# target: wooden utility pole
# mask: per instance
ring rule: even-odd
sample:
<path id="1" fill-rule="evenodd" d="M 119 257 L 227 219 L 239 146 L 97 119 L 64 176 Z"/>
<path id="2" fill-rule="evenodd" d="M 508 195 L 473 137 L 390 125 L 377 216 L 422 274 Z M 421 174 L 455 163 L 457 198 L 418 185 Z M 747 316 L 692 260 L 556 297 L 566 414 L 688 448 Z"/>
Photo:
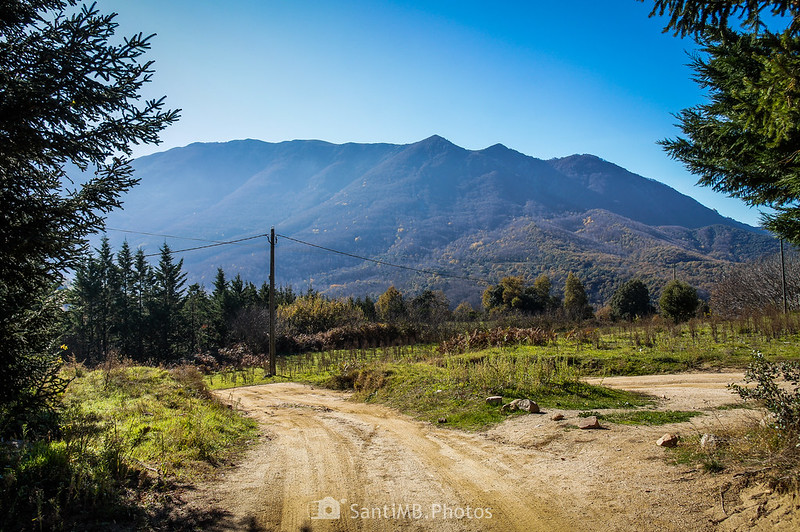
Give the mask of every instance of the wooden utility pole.
<path id="1" fill-rule="evenodd" d="M 784 315 L 788 313 L 787 291 L 786 280 L 785 268 L 784 251 L 784 243 L 783 239 L 780 239 L 780 249 L 781 263 L 782 285 L 783 311 Z"/>
<path id="2" fill-rule="evenodd" d="M 270 376 L 276 375 L 276 352 L 275 331 L 276 313 L 274 292 L 275 294 L 275 248 L 276 240 L 274 227 L 272 226 L 270 236 L 270 262 L 269 285 L 269 307 L 270 311 L 269 316 L 269 370 Z"/>

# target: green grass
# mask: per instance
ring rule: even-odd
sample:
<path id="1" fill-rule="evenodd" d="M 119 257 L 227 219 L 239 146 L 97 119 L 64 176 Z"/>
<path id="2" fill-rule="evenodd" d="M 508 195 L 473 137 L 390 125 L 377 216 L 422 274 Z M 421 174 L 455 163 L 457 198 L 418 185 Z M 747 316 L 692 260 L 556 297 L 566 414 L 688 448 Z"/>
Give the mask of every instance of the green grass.
<path id="1" fill-rule="evenodd" d="M 615 424 L 634 425 L 645 425 L 652 426 L 686 422 L 692 418 L 703 413 L 695 411 L 668 411 L 646 410 L 634 410 L 632 411 L 615 412 L 604 414 L 598 414 L 598 418 Z"/>
<path id="2" fill-rule="evenodd" d="M 585 384 L 580 379 L 585 376 L 642 375 L 746 367 L 753 349 L 761 350 L 771 360 L 800 359 L 800 314 L 753 317 L 724 321 L 718 319 L 696 320 L 678 326 L 657 317 L 636 322 L 558 331 L 545 346 L 513 345 L 452 354 L 440 353 L 436 346 L 421 346 L 335 351 L 278 357 L 278 377 L 267 378 L 260 368 L 230 370 L 206 377 L 207 384 L 213 388 L 286 381 L 297 381 L 339 389 L 356 389 L 356 399 L 384 403 L 424 420 L 435 422 L 445 418 L 449 426 L 470 429 L 484 428 L 505 419 L 506 415 L 484 403 L 487 395 L 502 395 L 506 401 L 522 397 L 534 399 L 544 408 L 585 409 L 630 408 L 648 404 L 648 399 L 642 396 Z M 683 421 L 688 414 L 633 413 L 625 417 L 618 414 L 615 423 L 659 424 Z"/>
<path id="3" fill-rule="evenodd" d="M 415 363 L 378 363 L 369 365 L 358 371 L 353 383 L 356 390 L 356 399 L 385 404 L 420 419 L 438 423 L 443 418 L 448 426 L 470 430 L 482 429 L 502 421 L 510 415 L 502 412 L 499 406 L 488 406 L 485 401 L 486 396 L 501 395 L 506 403 L 515 398 L 528 398 L 534 400 L 543 408 L 556 407 L 568 409 L 589 408 L 618 408 L 644 405 L 650 403 L 648 399 L 638 394 L 585 384 L 576 379 L 559 380 L 555 379 L 536 381 L 531 378 L 516 381 L 502 372 L 503 361 L 491 360 L 468 366 L 456 363 L 450 366 L 419 362 Z M 493 362 L 502 367 L 495 376 L 496 367 Z M 506 361 L 506 369 L 516 365 Z"/>
<path id="4" fill-rule="evenodd" d="M 195 368 L 178 368 L 171 371 L 149 367 L 117 367 L 105 370 L 87 371 L 79 366 L 66 370 L 74 379 L 67 390 L 58 434 L 48 440 L 21 443 L 15 446 L 0 445 L 0 516 L 5 526 L 15 529 L 89 528 L 114 522 L 144 519 L 150 499 L 157 499 L 162 488 L 199 479 L 215 465 L 225 462 L 256 434 L 256 424 L 213 399 Z M 76 514 L 81 516 L 78 525 L 72 520 Z"/>

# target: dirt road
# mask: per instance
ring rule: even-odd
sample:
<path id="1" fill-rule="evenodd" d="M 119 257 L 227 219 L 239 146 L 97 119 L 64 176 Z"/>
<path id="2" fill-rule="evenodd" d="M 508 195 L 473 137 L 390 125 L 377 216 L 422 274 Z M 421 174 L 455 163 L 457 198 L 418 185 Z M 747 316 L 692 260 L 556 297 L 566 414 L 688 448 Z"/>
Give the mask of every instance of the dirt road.
<path id="1" fill-rule="evenodd" d="M 420 423 L 382 406 L 349 401 L 347 394 L 290 383 L 250 387 L 218 392 L 219 396 L 247 412 L 263 426 L 263 440 L 245 455 L 242 464 L 202 490 L 205 503 L 224 509 L 228 515 L 217 524 L 219 530 L 522 530 L 705 530 L 738 528 L 738 521 L 727 519 L 735 505 L 729 501 L 726 509 L 720 503 L 720 487 L 726 478 L 707 474 L 690 467 L 669 465 L 655 441 L 663 432 L 700 433 L 759 413 L 745 410 L 712 410 L 689 423 L 658 427 L 609 425 L 606 430 L 581 431 L 570 427 L 576 420 L 577 411 L 563 411 L 565 421 L 550 421 L 551 410 L 544 414 L 516 417 L 485 433 L 467 433 Z M 742 375 L 715 374 L 703 377 L 620 379 L 605 379 L 605 386 L 642 387 L 661 398 L 659 409 L 708 409 L 737 400 L 724 387 Z"/>

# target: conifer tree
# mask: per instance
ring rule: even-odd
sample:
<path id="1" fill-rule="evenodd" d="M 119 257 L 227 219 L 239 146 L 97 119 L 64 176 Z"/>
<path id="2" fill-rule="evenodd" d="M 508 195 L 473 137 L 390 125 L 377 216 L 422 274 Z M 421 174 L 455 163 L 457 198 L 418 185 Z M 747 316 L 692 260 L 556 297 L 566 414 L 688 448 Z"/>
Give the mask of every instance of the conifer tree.
<path id="1" fill-rule="evenodd" d="M 184 302 L 183 295 L 183 289 L 187 275 L 182 272 L 183 258 L 175 264 L 169 246 L 165 243 L 160 250 L 160 260 L 154 271 L 154 278 L 155 282 L 152 303 L 153 327 L 155 331 L 156 351 L 155 356 L 160 359 L 172 359 L 184 353 L 182 342 L 185 338 L 186 327 L 183 318 L 182 310 Z"/>
<path id="2" fill-rule="evenodd" d="M 118 295 L 116 305 L 117 333 L 120 351 L 123 355 L 133 357 L 136 352 L 136 340 L 137 328 L 136 313 L 137 301 L 135 288 L 136 284 L 136 274 L 134 268 L 134 256 L 126 239 L 116 257 L 118 276 Z"/>
<path id="3" fill-rule="evenodd" d="M 152 268 L 148 263 L 143 249 L 139 248 L 135 254 L 134 263 L 134 299 L 135 307 L 133 313 L 134 324 L 136 331 L 134 340 L 134 357 L 138 360 L 144 360 L 148 349 L 154 345 L 153 336 L 151 332 L 151 324 L 153 320 L 151 314 L 153 296 L 154 276 Z"/>
<path id="4" fill-rule="evenodd" d="M 151 43 L 141 34 L 112 43 L 117 25 L 114 15 L 101 14 L 94 5 L 77 8 L 74 0 L 8 0 L 3 3 L 0 25 L 0 214 L 0 383 L 0 433 L 18 432 L 26 418 L 57 407 L 57 396 L 67 383 L 59 377 L 62 294 L 55 289 L 63 282 L 63 271 L 79 266 L 89 235 L 102 229 L 105 214 L 120 205 L 121 195 L 135 184 L 130 164 L 132 143 L 157 143 L 159 131 L 178 118 L 176 111 L 163 111 L 163 100 L 140 101 L 141 89 L 152 77 L 152 63 L 141 60 Z M 64 171 L 67 163 L 93 172 L 92 176 L 73 185 Z"/>
<path id="5" fill-rule="evenodd" d="M 707 102 L 682 111 L 677 116 L 684 136 L 660 142 L 669 155 L 685 164 L 690 171 L 699 177 L 699 184 L 741 199 L 751 206 L 764 206 L 774 209 L 774 213 L 762 215 L 765 227 L 796 244 L 800 243 L 800 34 L 800 4 L 789 0 L 771 1 L 760 0 L 703 2 L 696 0 L 656 0 L 652 15 L 668 15 L 670 19 L 665 29 L 682 36 L 691 35 L 700 43 L 701 51 L 692 62 L 695 80 L 707 93 Z M 771 20 L 771 26 L 784 25 L 781 31 L 769 31 L 763 23 L 764 12 L 782 16 Z"/>

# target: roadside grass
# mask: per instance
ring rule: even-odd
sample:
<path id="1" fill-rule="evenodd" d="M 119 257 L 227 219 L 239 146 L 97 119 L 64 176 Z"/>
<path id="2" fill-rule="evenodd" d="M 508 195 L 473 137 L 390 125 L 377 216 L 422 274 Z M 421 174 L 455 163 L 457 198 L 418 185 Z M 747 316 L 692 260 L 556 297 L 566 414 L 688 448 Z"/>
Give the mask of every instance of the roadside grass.
<path id="1" fill-rule="evenodd" d="M 702 415 L 702 412 L 696 411 L 674 411 L 670 410 L 666 411 L 650 410 L 630 410 L 605 413 L 591 412 L 583 412 L 579 413 L 579 417 L 597 416 L 601 420 L 617 424 L 630 425 L 642 425 L 653 426 L 686 422 L 695 416 Z"/>
<path id="2" fill-rule="evenodd" d="M 204 377 L 208 386 L 215 389 L 262 383 L 293 381 L 355 391 L 355 400 L 382 402 L 424 420 L 434 422 L 445 420 L 447 425 L 471 430 L 485 428 L 506 418 L 499 408 L 486 405 L 485 398 L 490 395 L 502 395 L 506 403 L 515 398 L 531 398 L 544 407 L 582 410 L 591 409 L 634 409 L 653 403 L 651 398 L 598 386 L 590 386 L 580 380 L 585 376 L 641 375 L 745 368 L 754 349 L 764 352 L 770 360 L 800 359 L 800 314 L 775 314 L 730 320 L 714 318 L 696 319 L 677 325 L 657 317 L 626 323 L 571 328 L 558 331 L 540 345 L 507 345 L 451 354 L 431 345 L 330 351 L 278 357 L 278 377 L 266 377 L 262 368 L 231 369 Z M 608 422 L 633 424 L 664 424 L 687 420 L 688 413 L 663 413 L 633 411 L 627 414 L 606 414 Z"/>
<path id="3" fill-rule="evenodd" d="M 677 447 L 666 450 L 672 463 L 694 467 L 698 466 L 707 473 L 716 473 L 724 471 L 736 472 L 736 476 L 741 478 L 744 486 L 753 482 L 765 482 L 769 488 L 784 492 L 800 490 L 800 445 L 797 434 L 785 432 L 769 424 L 754 421 L 744 425 L 720 427 L 713 432 L 714 441 L 703 446 L 702 441 L 703 434 L 690 434 L 683 438 Z"/>
<path id="4" fill-rule="evenodd" d="M 476 362 L 462 357 L 448 358 L 412 363 L 373 363 L 351 372 L 352 387 L 356 390 L 354 399 L 385 404 L 419 419 L 466 430 L 479 430 L 500 422 L 512 414 L 503 413 L 500 407 L 486 404 L 486 396 L 500 395 L 506 403 L 516 398 L 528 398 L 534 400 L 543 408 L 557 407 L 567 409 L 592 408 L 629 408 L 649 404 L 650 400 L 639 394 L 586 384 L 572 374 L 559 374 L 558 364 L 547 360 L 522 362 L 500 353 Z"/>
<path id="5" fill-rule="evenodd" d="M 30 530 L 102 528 L 112 523 L 133 522 L 144 526 L 143 521 L 165 489 L 200 479 L 216 465 L 228 461 L 245 441 L 256 434 L 256 425 L 211 397 L 198 371 L 192 367 L 181 367 L 170 371 L 159 368 L 123 365 L 90 371 L 75 365 L 65 370 L 73 379 L 65 395 L 59 433 L 46 440 L 31 442 L 23 440 L 0 446 L 2 473 L 0 480 L 0 516 L 4 518 L 2 528 Z"/>

